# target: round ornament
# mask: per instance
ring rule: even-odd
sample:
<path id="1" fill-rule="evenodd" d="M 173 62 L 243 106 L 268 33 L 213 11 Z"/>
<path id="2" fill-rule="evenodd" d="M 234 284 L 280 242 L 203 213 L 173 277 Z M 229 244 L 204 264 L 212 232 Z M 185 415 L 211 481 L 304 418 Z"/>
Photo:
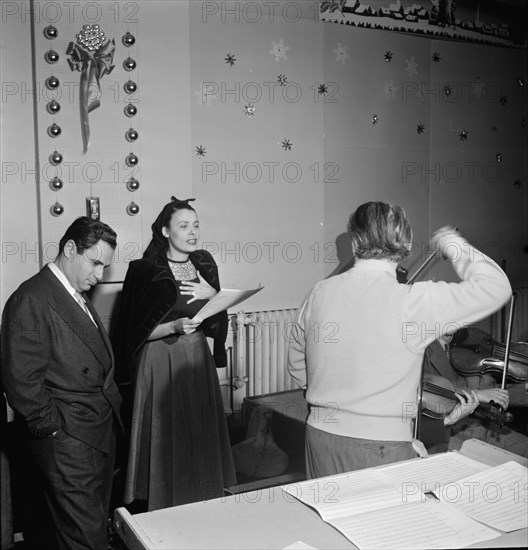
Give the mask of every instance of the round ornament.
<path id="1" fill-rule="evenodd" d="M 132 117 L 136 115 L 137 113 L 137 107 L 134 105 L 130 103 L 126 105 L 126 106 L 124 109 L 125 115 L 128 117 Z"/>
<path id="2" fill-rule="evenodd" d="M 51 208 L 51 212 L 53 216 L 59 216 L 63 214 L 64 210 L 64 208 L 60 203 L 56 202 Z"/>
<path id="3" fill-rule="evenodd" d="M 52 101 L 48 103 L 46 107 L 47 111 L 51 114 L 55 114 L 59 112 L 61 107 L 60 108 L 60 104 L 57 101 L 53 100 Z"/>
<path id="4" fill-rule="evenodd" d="M 126 140 L 130 142 L 137 140 L 138 136 L 138 132 L 132 128 L 131 128 L 126 132 L 125 136 Z"/>
<path id="5" fill-rule="evenodd" d="M 54 76 L 50 76 L 50 77 L 46 79 L 45 84 L 47 89 L 49 89 L 49 90 L 58 88 L 60 84 L 59 79 Z"/>
<path id="6" fill-rule="evenodd" d="M 54 165 L 57 165 L 61 163 L 63 159 L 63 157 L 59 152 L 55 151 L 50 155 L 49 159 L 50 163 Z"/>
<path id="7" fill-rule="evenodd" d="M 57 38 L 58 34 L 58 32 L 57 28 L 51 25 L 50 25 L 45 28 L 43 32 L 45 37 L 48 39 L 53 39 Z"/>
<path id="8" fill-rule="evenodd" d="M 47 63 L 52 64 L 56 63 L 59 59 L 59 55 L 56 51 L 52 50 L 50 50 L 46 52 L 44 56 Z"/>
<path id="9" fill-rule="evenodd" d="M 139 211 L 139 207 L 136 203 L 132 202 L 126 207 L 127 214 L 132 215 L 136 215 Z"/>
<path id="10" fill-rule="evenodd" d="M 135 42 L 135 37 L 129 32 L 127 32 L 122 38 L 122 42 L 125 47 L 131 47 Z"/>
<path id="11" fill-rule="evenodd" d="M 137 84 L 134 82 L 130 80 L 124 84 L 124 88 L 125 92 L 129 94 L 134 93 L 137 89 Z"/>
<path id="12" fill-rule="evenodd" d="M 123 62 L 123 66 L 125 70 L 130 72 L 136 68 L 136 61 L 133 59 L 129 57 Z"/>
<path id="13" fill-rule="evenodd" d="M 139 161 L 139 159 L 135 154 L 131 153 L 126 157 L 125 162 L 128 165 L 126 166 L 132 167 L 137 165 Z"/>
<path id="14" fill-rule="evenodd" d="M 59 177 L 55 177 L 48 183 L 50 184 L 50 188 L 55 191 L 59 191 L 63 186 L 63 182 Z"/>
<path id="15" fill-rule="evenodd" d="M 55 123 L 54 123 L 48 127 L 47 132 L 49 136 L 54 138 L 59 136 L 61 133 L 61 127 L 59 126 Z"/>
<path id="16" fill-rule="evenodd" d="M 127 189 L 132 192 L 137 190 L 138 188 L 139 190 L 140 185 L 139 181 L 133 177 L 129 179 L 126 184 Z"/>

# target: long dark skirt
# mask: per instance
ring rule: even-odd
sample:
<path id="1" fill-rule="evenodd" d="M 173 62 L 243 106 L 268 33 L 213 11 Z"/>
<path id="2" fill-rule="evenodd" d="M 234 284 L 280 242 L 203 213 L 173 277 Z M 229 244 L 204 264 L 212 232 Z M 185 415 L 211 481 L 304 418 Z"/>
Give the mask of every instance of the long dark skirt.
<path id="1" fill-rule="evenodd" d="M 236 479 L 221 393 L 215 365 L 206 339 L 201 331 L 192 334 L 170 337 L 150 342 L 145 345 L 139 363 L 136 380 L 131 431 L 131 440 L 124 500 L 127 504 L 135 500 L 147 500 L 149 511 L 223 496 L 223 488 L 235 484 Z"/>

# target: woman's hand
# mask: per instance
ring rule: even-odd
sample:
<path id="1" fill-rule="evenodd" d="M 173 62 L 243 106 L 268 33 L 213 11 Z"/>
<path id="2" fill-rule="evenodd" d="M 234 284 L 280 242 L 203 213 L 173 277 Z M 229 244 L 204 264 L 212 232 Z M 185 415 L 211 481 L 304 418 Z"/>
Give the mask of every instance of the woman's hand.
<path id="1" fill-rule="evenodd" d="M 172 332 L 176 334 L 190 334 L 196 331 L 197 327 L 202 323 L 202 319 L 196 318 L 194 320 L 187 317 L 183 318 L 180 318 L 176 320 L 169 323 L 171 326 Z"/>
<path id="2" fill-rule="evenodd" d="M 199 282 L 185 281 L 181 282 L 179 290 L 182 295 L 189 295 L 193 297 L 186 303 L 191 303 L 196 300 L 201 300 L 205 299 L 207 300 L 213 297 L 217 292 L 214 288 L 207 283 L 201 276 L 199 272 L 197 272 Z"/>
<path id="3" fill-rule="evenodd" d="M 460 402 L 454 408 L 444 419 L 444 425 L 447 426 L 454 424 L 463 418 L 473 413 L 479 404 L 479 400 L 474 390 L 469 393 L 464 390 L 462 390 L 465 395 L 465 398 L 457 393 L 454 393 Z"/>
<path id="4" fill-rule="evenodd" d="M 433 250 L 438 248 L 443 258 L 449 259 L 452 257 L 458 257 L 458 251 L 456 246 L 450 246 L 450 241 L 449 237 L 459 237 L 461 236 L 457 228 L 448 225 L 437 230 L 433 235 L 430 241 L 429 247 Z"/>

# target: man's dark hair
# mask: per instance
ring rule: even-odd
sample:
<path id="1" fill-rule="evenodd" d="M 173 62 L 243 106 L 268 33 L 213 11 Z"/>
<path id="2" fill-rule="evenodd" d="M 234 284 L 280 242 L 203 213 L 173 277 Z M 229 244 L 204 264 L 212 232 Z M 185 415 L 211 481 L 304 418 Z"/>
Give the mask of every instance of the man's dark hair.
<path id="1" fill-rule="evenodd" d="M 117 234 L 113 229 L 103 222 L 83 216 L 76 219 L 68 228 L 59 243 L 59 249 L 58 253 L 60 254 L 64 251 L 64 247 L 67 241 L 72 240 L 75 242 L 78 253 L 82 253 L 87 249 L 95 245 L 101 240 L 107 243 L 111 248 L 115 250 L 117 243 Z"/>

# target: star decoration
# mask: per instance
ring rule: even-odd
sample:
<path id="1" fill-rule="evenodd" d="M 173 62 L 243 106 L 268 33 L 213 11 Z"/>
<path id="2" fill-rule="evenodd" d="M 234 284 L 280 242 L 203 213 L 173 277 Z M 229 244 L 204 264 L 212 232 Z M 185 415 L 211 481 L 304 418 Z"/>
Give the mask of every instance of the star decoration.
<path id="1" fill-rule="evenodd" d="M 439 53 L 435 51 L 434 53 L 433 51 L 432 58 L 433 62 L 436 63 L 440 62 L 441 58 L 440 54 Z"/>
<path id="2" fill-rule="evenodd" d="M 451 93 L 452 93 L 452 89 L 451 86 L 447 85 L 445 85 L 443 89 L 444 93 L 448 98 Z"/>
<path id="3" fill-rule="evenodd" d="M 318 87 L 318 91 L 319 95 L 323 95 L 327 93 L 328 91 L 328 87 L 324 84 L 320 84 Z"/>
<path id="4" fill-rule="evenodd" d="M 285 139 L 282 143 L 281 146 L 285 149 L 283 150 L 287 151 L 292 149 L 292 144 L 290 140 L 289 139 Z"/>
<path id="5" fill-rule="evenodd" d="M 285 86 L 287 82 L 287 78 L 286 75 L 283 74 L 279 74 L 277 80 L 281 86 Z"/>
<path id="6" fill-rule="evenodd" d="M 229 64 L 230 66 L 234 66 L 236 59 L 235 55 L 228 53 L 225 59 L 226 64 Z"/>
<path id="7" fill-rule="evenodd" d="M 497 153 L 496 157 L 496 161 L 499 163 L 502 162 L 503 156 L 501 153 Z"/>
<path id="8" fill-rule="evenodd" d="M 378 117 L 375 113 L 372 117 L 372 123 L 373 125 L 377 124 L 378 120 Z"/>
<path id="9" fill-rule="evenodd" d="M 521 186 L 521 182 L 520 179 L 516 178 L 518 179 L 515 179 L 513 184 L 518 190 Z"/>
<path id="10" fill-rule="evenodd" d="M 391 62 L 393 57 L 393 53 L 390 51 L 386 51 L 384 57 L 386 63 L 390 63 Z"/>
<path id="11" fill-rule="evenodd" d="M 424 124 L 418 124 L 416 130 L 418 134 L 422 134 L 424 132 L 425 128 Z"/>
<path id="12" fill-rule="evenodd" d="M 506 96 L 505 95 L 501 95 L 499 99 L 499 103 L 504 106 L 506 105 L 508 101 Z"/>
<path id="13" fill-rule="evenodd" d="M 244 113 L 249 117 L 250 117 L 254 116 L 255 112 L 255 106 L 252 104 L 250 103 L 244 107 Z"/>
<path id="14" fill-rule="evenodd" d="M 461 141 L 467 141 L 469 134 L 466 130 L 462 130 L 459 134 L 459 137 Z"/>
<path id="15" fill-rule="evenodd" d="M 196 146 L 195 149 L 196 155 L 200 157 L 205 157 L 206 153 L 206 149 L 201 144 L 200 146 Z"/>

